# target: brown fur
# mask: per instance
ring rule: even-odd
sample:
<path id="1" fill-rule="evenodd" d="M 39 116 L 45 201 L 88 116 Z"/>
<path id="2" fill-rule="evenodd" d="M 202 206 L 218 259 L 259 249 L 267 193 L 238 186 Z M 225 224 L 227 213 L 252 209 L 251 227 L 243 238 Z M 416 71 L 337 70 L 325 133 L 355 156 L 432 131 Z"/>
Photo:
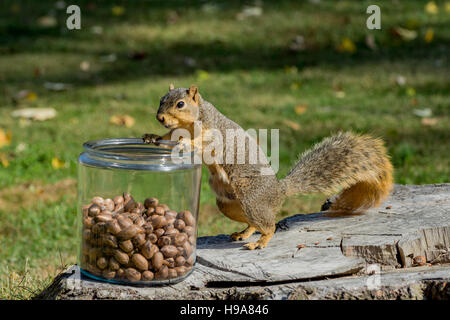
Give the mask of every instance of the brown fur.
<path id="1" fill-rule="evenodd" d="M 275 232 L 275 218 L 287 196 L 303 193 L 321 192 L 331 194 L 342 190 L 331 202 L 330 211 L 341 213 L 360 213 L 370 207 L 379 205 L 392 190 L 392 167 L 381 140 L 362 135 L 355 135 L 351 133 L 341 133 L 324 140 L 305 153 L 285 178 L 279 181 L 269 164 L 251 164 L 246 154 L 245 164 L 224 164 L 214 163 L 207 166 L 210 172 L 210 185 L 216 194 L 219 210 L 230 219 L 248 224 L 248 228 L 241 232 L 233 233 L 232 239 L 237 240 L 246 239 L 257 230 L 262 233 L 260 239 L 256 242 L 244 245 L 249 249 L 264 248 Z M 202 99 L 196 86 L 175 89 L 171 86 L 169 92 L 161 99 L 157 119 L 169 129 L 184 128 L 193 133 L 193 122 L 201 119 L 203 132 L 208 129 L 218 129 L 225 138 L 227 129 L 242 129 L 240 126 L 223 115 L 210 103 Z M 223 151 L 224 158 L 234 152 L 235 161 L 237 156 L 237 144 L 233 144 L 233 150 L 226 144 Z M 248 146 L 254 139 L 243 131 L 239 135 L 249 151 Z M 162 138 L 151 134 L 143 136 L 145 141 L 154 142 Z M 262 167 L 270 172 L 266 175 L 259 174 Z M 184 102 L 183 108 L 176 108 L 180 101 Z M 163 137 L 168 138 L 172 131 Z"/>

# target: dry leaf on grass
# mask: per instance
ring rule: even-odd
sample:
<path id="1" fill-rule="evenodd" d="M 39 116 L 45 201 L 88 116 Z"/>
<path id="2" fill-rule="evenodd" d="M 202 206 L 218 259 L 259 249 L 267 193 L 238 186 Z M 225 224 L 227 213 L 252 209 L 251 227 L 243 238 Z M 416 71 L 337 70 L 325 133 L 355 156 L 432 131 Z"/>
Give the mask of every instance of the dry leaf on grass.
<path id="1" fill-rule="evenodd" d="M 16 117 L 24 119 L 29 119 L 33 120 L 42 121 L 54 118 L 56 115 L 56 110 L 52 108 L 26 108 L 22 109 L 18 109 L 14 111 L 11 113 L 12 117 Z"/>
<path id="2" fill-rule="evenodd" d="M 417 31 L 404 28 L 400 27 L 395 27 L 390 30 L 392 35 L 395 37 L 400 38 L 405 41 L 411 41 L 417 38 Z"/>
<path id="3" fill-rule="evenodd" d="M 210 74 L 207 71 L 203 70 L 197 70 L 196 72 L 196 76 L 198 81 L 206 80 L 210 78 Z"/>
<path id="4" fill-rule="evenodd" d="M 9 161 L 7 155 L 4 153 L 0 153 L 0 163 L 1 163 L 4 168 L 5 166 L 5 168 L 9 166 Z"/>
<path id="5" fill-rule="evenodd" d="M 43 16 L 37 19 L 37 24 L 42 27 L 54 27 L 58 24 L 56 18 L 52 16 Z"/>
<path id="6" fill-rule="evenodd" d="M 286 119 L 282 121 L 284 122 L 283 123 L 290 128 L 295 131 L 301 130 L 300 129 L 300 125 L 297 123 L 293 121 Z"/>
<path id="7" fill-rule="evenodd" d="M 52 91 L 63 91 L 68 89 L 72 87 L 70 84 L 61 83 L 53 82 L 45 82 L 44 85 L 45 88 Z"/>
<path id="8" fill-rule="evenodd" d="M 439 8 L 438 7 L 434 1 L 429 1 L 425 6 L 425 12 L 429 14 L 433 14 L 433 15 L 438 13 L 439 12 Z"/>
<path id="9" fill-rule="evenodd" d="M 438 123 L 438 119 L 436 118 L 422 118 L 421 123 L 423 124 L 421 125 L 428 126 L 433 126 L 437 124 Z"/>
<path id="10" fill-rule="evenodd" d="M 65 167 L 66 163 L 58 158 L 57 157 L 53 157 L 51 161 L 51 166 L 52 164 L 53 169 L 57 170 L 58 169 Z"/>
<path id="11" fill-rule="evenodd" d="M 297 105 L 294 110 L 295 110 L 295 113 L 299 115 L 303 114 L 305 111 L 306 113 L 307 107 L 306 105 Z"/>
<path id="12" fill-rule="evenodd" d="M 429 108 L 425 108 L 423 109 L 414 109 L 413 112 L 416 116 L 420 117 L 425 118 L 432 116 L 432 110 Z"/>
<path id="13" fill-rule="evenodd" d="M 89 71 L 90 67 L 90 63 L 87 61 L 82 61 L 80 64 L 80 69 L 85 72 Z"/>
<path id="14" fill-rule="evenodd" d="M 111 8 L 111 12 L 113 16 L 122 16 L 125 12 L 125 8 L 121 6 L 114 6 Z"/>
<path id="15" fill-rule="evenodd" d="M 356 46 L 352 40 L 346 37 L 341 41 L 341 42 L 338 47 L 338 51 L 341 52 L 354 53 L 356 50 Z"/>
<path id="16" fill-rule="evenodd" d="M 2 129 L 0 129 L 0 148 L 4 147 L 2 146 L 6 146 L 10 145 L 12 137 L 12 135 L 10 131 L 5 131 Z"/>
<path id="17" fill-rule="evenodd" d="M 424 37 L 424 41 L 427 43 L 431 43 L 433 41 L 434 35 L 434 30 L 432 28 L 428 28 L 426 32 Z"/>
<path id="18" fill-rule="evenodd" d="M 110 122 L 113 124 L 120 126 L 124 126 L 128 128 L 133 126 L 135 123 L 135 119 L 132 117 L 128 115 L 113 115 L 112 117 L 111 115 Z"/>

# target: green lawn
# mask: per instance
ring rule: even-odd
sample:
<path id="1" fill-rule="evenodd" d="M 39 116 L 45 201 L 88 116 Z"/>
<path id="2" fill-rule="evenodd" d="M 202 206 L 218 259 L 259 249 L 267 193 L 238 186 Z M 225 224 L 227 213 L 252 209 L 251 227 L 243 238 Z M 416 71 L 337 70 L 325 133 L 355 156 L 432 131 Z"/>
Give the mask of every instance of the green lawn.
<path id="1" fill-rule="evenodd" d="M 69 31 L 65 28 L 66 10 L 56 8 L 54 1 L 24 1 L 2 0 L 0 14 L 0 298 L 27 298 L 44 285 L 65 265 L 75 262 L 77 243 L 75 235 L 77 157 L 85 140 L 112 137 L 138 137 L 145 133 L 162 133 L 166 130 L 156 122 L 155 115 L 160 99 L 172 81 L 178 88 L 197 84 L 203 97 L 244 128 L 280 128 L 280 177 L 285 175 L 300 153 L 325 137 L 340 130 L 352 130 L 384 137 L 394 165 L 396 182 L 404 185 L 450 182 L 450 73 L 448 56 L 450 51 L 450 1 L 434 1 L 439 11 L 425 10 L 426 1 L 377 1 L 381 8 L 382 30 L 368 30 L 366 8 L 375 1 L 259 1 L 262 15 L 243 17 L 244 2 L 235 1 L 196 2 L 176 1 L 77 1 L 82 11 L 82 30 Z M 214 206 L 214 197 L 207 184 L 207 171 L 203 173 L 199 235 L 233 232 L 245 226 L 222 217 Z M 294 197 L 286 203 L 282 215 L 318 211 L 324 195 Z M 48 107 L 56 109 L 57 117 L 46 121 L 29 121 L 12 117 L 13 110 L 26 107 Z M 137 120 L 131 128 L 110 123 L 110 116 L 125 113 Z M 48 90 L 44 85 L 47 81 L 70 84 L 72 88 L 60 92 Z M 303 44 L 298 40 L 297 50 L 289 49 L 297 36 L 303 37 Z M 372 37 L 377 47 L 367 45 L 367 37 Z"/>

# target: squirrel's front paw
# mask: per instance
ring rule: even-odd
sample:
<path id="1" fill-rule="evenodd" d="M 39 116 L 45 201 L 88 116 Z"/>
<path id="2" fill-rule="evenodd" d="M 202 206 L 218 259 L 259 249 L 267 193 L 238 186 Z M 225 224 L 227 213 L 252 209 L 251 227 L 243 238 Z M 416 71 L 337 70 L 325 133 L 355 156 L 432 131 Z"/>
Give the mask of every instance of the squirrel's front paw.
<path id="1" fill-rule="evenodd" d="M 159 143 L 157 143 L 157 141 L 162 139 L 162 137 L 158 135 L 154 134 L 144 134 L 142 137 L 144 143 L 148 144 L 152 144 L 159 145 Z"/>

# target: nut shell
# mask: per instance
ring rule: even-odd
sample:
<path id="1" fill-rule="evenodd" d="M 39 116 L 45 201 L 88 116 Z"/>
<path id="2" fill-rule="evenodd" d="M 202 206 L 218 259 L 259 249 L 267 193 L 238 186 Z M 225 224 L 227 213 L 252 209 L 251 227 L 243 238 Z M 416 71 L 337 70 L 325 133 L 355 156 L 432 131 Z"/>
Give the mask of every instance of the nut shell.
<path id="1" fill-rule="evenodd" d="M 144 256 L 140 254 L 133 254 L 131 260 L 138 270 L 144 271 L 148 270 L 148 262 Z"/>
<path id="2" fill-rule="evenodd" d="M 140 280 L 141 280 L 141 273 L 135 269 L 133 268 L 127 268 L 125 271 L 125 275 L 128 280 L 132 282 L 136 282 Z"/>

